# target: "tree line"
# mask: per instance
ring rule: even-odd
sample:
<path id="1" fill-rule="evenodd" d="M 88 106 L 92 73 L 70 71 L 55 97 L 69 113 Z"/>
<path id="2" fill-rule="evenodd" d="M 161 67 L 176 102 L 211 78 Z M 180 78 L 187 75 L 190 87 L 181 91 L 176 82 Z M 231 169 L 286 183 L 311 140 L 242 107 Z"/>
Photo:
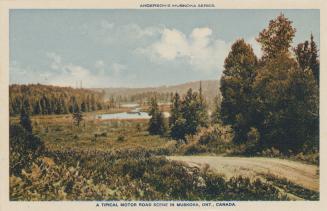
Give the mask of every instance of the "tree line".
<path id="1" fill-rule="evenodd" d="M 268 27 L 258 34 L 257 40 L 261 46 L 263 54 L 261 58 L 257 58 L 251 46 L 242 39 L 235 41 L 225 61 L 220 90 L 222 95 L 222 102 L 219 109 L 222 123 L 232 125 L 235 134 L 234 141 L 238 143 L 245 143 L 253 141 L 251 137 L 255 136 L 255 147 L 275 147 L 283 151 L 292 150 L 299 150 L 305 148 L 318 149 L 319 145 L 319 63 L 317 46 L 312 35 L 309 40 L 299 44 L 292 50 L 291 45 L 296 32 L 290 20 L 282 14 L 275 19 L 270 21 Z"/>
<path id="2" fill-rule="evenodd" d="M 37 115 L 63 114 L 74 113 L 78 111 L 86 112 L 100 110 L 106 107 L 104 102 L 103 93 L 89 90 L 85 89 L 75 89 L 68 87 L 61 87 L 37 84 L 32 84 L 28 85 L 10 85 L 9 108 L 10 116 L 20 115 L 23 108 L 28 114 Z"/>
<path id="3" fill-rule="evenodd" d="M 151 117 L 149 121 L 149 127 L 148 129 L 150 134 L 163 135 L 169 131 L 169 135 L 173 138 L 177 140 L 185 140 L 186 135 L 191 135 L 196 133 L 197 129 L 201 127 L 207 127 L 209 123 L 209 117 L 208 113 L 207 104 L 203 96 L 202 91 L 201 82 L 200 87 L 198 92 L 194 91 L 190 88 L 187 92 L 185 96 L 181 97 L 177 92 L 172 96 L 171 103 L 171 107 L 169 121 L 165 122 L 166 121 L 163 114 L 159 109 L 156 98 L 152 98 L 150 105 L 149 114 Z"/>
<path id="4" fill-rule="evenodd" d="M 236 40 L 232 45 L 229 53 L 225 60 L 223 73 L 220 80 L 220 87 L 221 99 L 216 98 L 216 106 L 209 120 L 207 105 L 201 93 L 201 86 L 198 92 L 193 92 L 191 88 L 183 98 L 178 93 L 174 94 L 171 101 L 171 114 L 168 124 L 164 122 L 163 116 L 159 110 L 155 99 L 151 101 L 150 112 L 149 133 L 163 135 L 169 128 L 169 135 L 176 140 L 182 139 L 186 140 L 187 135 L 195 134 L 200 127 L 207 127 L 210 123 L 217 124 L 231 125 L 234 133 L 234 144 L 246 144 L 254 152 L 266 148 L 275 147 L 285 153 L 291 151 L 319 150 L 319 57 L 317 45 L 312 35 L 308 40 L 298 44 L 295 48 L 290 48 L 297 29 L 292 26 L 292 22 L 281 13 L 276 19 L 270 21 L 268 27 L 259 33 L 257 40 L 261 46 L 262 54 L 261 59 L 256 56 L 251 46 L 242 39 Z"/>

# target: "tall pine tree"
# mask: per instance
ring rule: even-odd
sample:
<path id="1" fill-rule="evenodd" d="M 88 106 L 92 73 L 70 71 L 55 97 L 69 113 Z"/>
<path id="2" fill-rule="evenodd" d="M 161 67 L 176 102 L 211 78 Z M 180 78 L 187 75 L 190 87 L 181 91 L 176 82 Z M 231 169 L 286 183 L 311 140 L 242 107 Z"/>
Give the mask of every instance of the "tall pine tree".
<path id="1" fill-rule="evenodd" d="M 164 117 L 163 113 L 159 110 L 159 107 L 156 99 L 155 97 L 151 99 L 150 103 L 150 107 L 148 112 L 151 117 L 149 121 L 149 123 L 148 130 L 150 134 L 155 135 L 163 135 L 165 134 L 167 129 L 166 126 Z"/>
<path id="2" fill-rule="evenodd" d="M 253 116 L 253 112 L 251 109 L 252 87 L 251 88 L 256 72 L 257 58 L 254 53 L 252 47 L 242 39 L 239 39 L 233 44 L 230 52 L 225 60 L 224 69 L 220 84 L 221 84 L 220 90 L 222 95 L 221 112 L 221 118 L 223 123 L 232 125 L 232 127 L 235 132 L 234 142 L 242 142 L 246 140 L 246 135 L 248 132 L 252 123 Z"/>
<path id="3" fill-rule="evenodd" d="M 181 109 L 181 100 L 179 94 L 176 92 L 174 96 L 172 98 L 171 110 L 171 114 L 169 119 L 170 133 L 172 138 L 177 140 L 182 139 L 184 139 L 185 133 L 184 126 L 186 121 L 184 117 L 183 116 Z"/>

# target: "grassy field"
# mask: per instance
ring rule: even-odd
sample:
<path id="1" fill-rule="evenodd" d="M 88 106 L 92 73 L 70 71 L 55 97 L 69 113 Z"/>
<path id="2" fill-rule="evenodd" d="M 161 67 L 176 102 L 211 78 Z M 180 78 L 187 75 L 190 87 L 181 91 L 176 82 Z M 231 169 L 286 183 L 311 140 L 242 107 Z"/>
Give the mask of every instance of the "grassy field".
<path id="1" fill-rule="evenodd" d="M 295 184 L 284 178 L 276 178 L 272 176 L 258 177 L 233 175 L 227 178 L 224 174 L 224 169 L 218 174 L 207 164 L 203 167 L 195 167 L 179 161 L 173 161 L 162 156 L 182 154 L 187 146 L 169 138 L 151 135 L 147 132 L 148 120 L 143 119 L 125 120 L 111 120 L 95 119 L 95 113 L 85 113 L 84 118 L 79 127 L 73 124 L 72 115 L 32 116 L 33 133 L 41 138 L 45 145 L 46 151 L 23 168 L 20 173 L 10 176 L 10 200 L 162 200 L 319 200 L 319 192 L 309 190 Z M 209 133 L 199 133 L 198 141 L 190 142 L 189 144 L 200 143 L 208 141 L 217 143 L 206 147 L 219 146 L 225 146 L 232 147 L 231 143 L 215 139 L 227 139 L 224 135 L 220 137 L 209 135 L 215 131 L 209 129 Z M 113 113 L 127 111 L 125 107 L 107 112 L 103 111 L 96 113 Z M 19 117 L 10 117 L 11 125 L 19 122 Z M 200 153 L 199 158 L 205 155 Z"/>
<path id="2" fill-rule="evenodd" d="M 172 147 L 176 144 L 176 142 L 164 137 L 149 135 L 147 131 L 147 124 L 148 120 L 141 119 L 129 120 L 103 120 L 95 119 L 93 113 L 88 113 L 79 127 L 73 124 L 72 115 L 36 116 L 32 117 L 33 127 L 33 131 L 42 139 L 49 150 L 55 150 L 70 149 L 79 151 L 82 150 L 91 150 L 108 151 L 126 149 L 142 148 L 153 149 Z M 12 118 L 12 122 L 18 122 L 18 118 Z"/>

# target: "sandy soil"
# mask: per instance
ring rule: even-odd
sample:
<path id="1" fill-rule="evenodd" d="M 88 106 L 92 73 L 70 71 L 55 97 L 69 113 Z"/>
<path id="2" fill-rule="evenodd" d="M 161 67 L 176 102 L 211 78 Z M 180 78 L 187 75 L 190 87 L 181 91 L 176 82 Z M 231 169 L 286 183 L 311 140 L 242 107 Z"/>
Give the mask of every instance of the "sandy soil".
<path id="1" fill-rule="evenodd" d="M 319 191 L 319 183 L 318 166 L 305 164 L 298 162 L 288 160 L 273 158 L 251 157 L 252 158 L 238 157 L 230 157 L 208 156 L 169 156 L 168 159 L 173 160 L 186 162 L 189 166 L 197 166 L 201 168 L 208 166 L 212 170 L 218 173 L 224 174 L 227 178 L 240 175 L 244 176 L 248 176 L 252 178 L 260 177 L 260 174 L 271 174 L 282 178 L 286 178 L 293 183 L 297 184 L 310 190 Z"/>

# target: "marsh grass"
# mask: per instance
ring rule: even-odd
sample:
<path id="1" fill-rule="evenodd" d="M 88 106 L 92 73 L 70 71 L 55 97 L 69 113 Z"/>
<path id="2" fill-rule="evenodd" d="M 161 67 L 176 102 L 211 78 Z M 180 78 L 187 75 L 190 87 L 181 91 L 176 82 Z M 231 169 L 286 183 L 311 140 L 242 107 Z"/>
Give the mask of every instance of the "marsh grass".
<path id="1" fill-rule="evenodd" d="M 143 147 L 149 149 L 154 149 L 167 146 L 165 145 L 171 140 L 164 137 L 149 135 L 147 131 L 147 120 L 104 120 L 92 119 L 91 114 L 86 115 L 85 121 L 81 123 L 80 127 L 73 125 L 71 115 L 46 116 L 35 116 L 32 118 L 33 126 L 33 131 L 40 136 L 49 150 L 57 150 L 66 148 L 78 150 L 92 150 L 109 151 L 119 149 L 131 149 L 139 147 Z M 18 120 L 12 119 L 12 123 Z"/>

